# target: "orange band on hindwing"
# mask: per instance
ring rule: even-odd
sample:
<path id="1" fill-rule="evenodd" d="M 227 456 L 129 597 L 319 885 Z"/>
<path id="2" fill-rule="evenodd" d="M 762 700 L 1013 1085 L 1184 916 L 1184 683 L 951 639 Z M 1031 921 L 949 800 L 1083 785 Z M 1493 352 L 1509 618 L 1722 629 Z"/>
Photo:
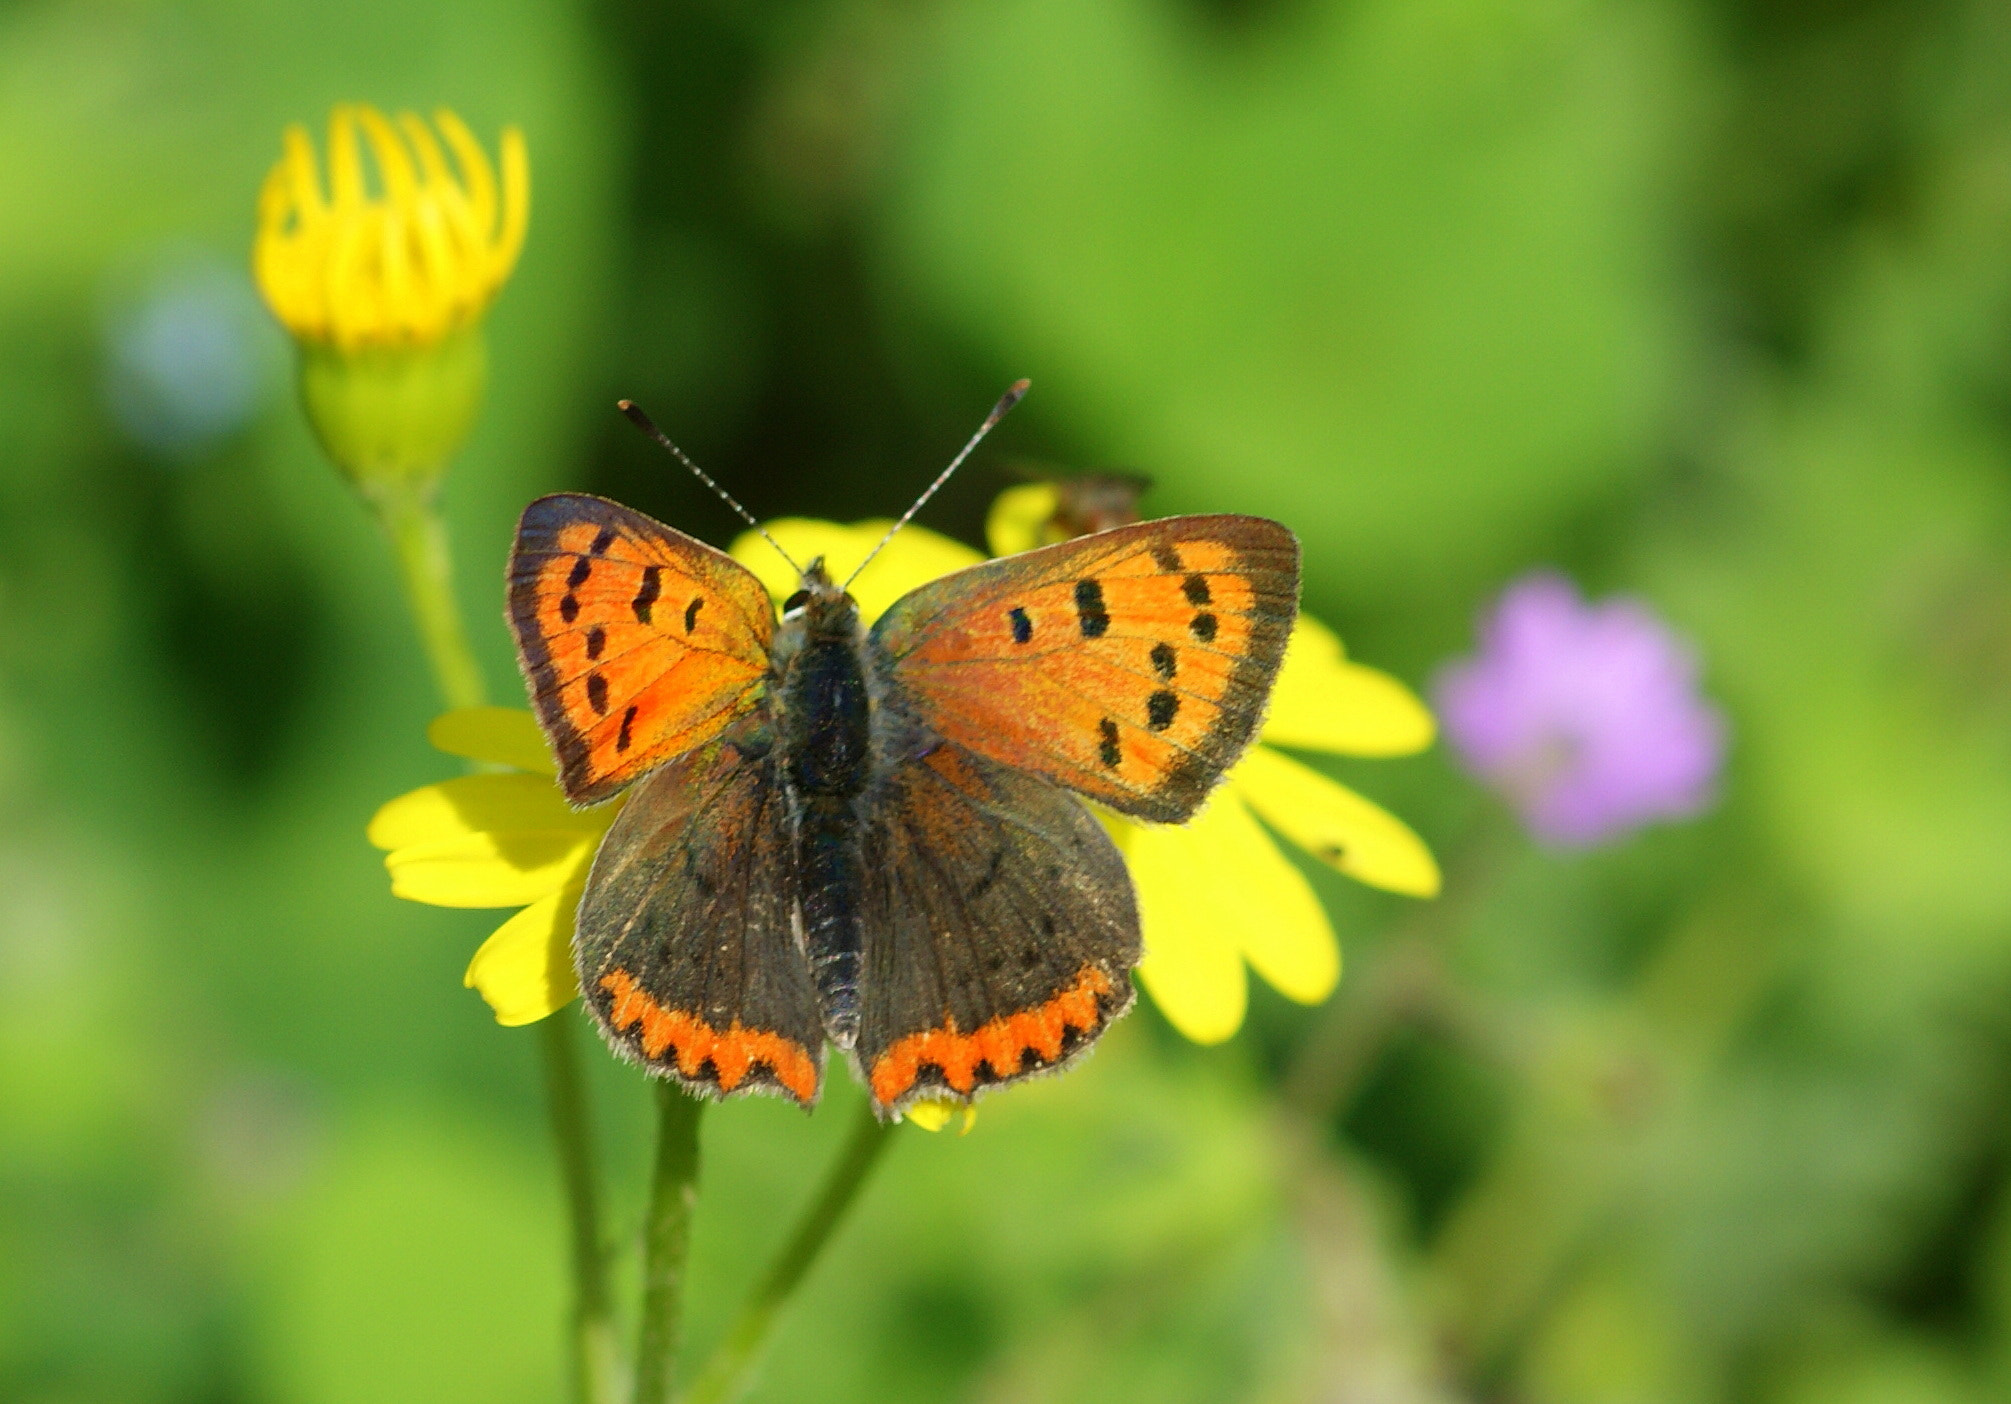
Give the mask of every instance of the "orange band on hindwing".
<path id="1" fill-rule="evenodd" d="M 758 1065 L 765 1066 L 776 1082 L 808 1107 L 817 1097 L 817 1069 L 808 1050 L 776 1033 L 743 1029 L 737 1020 L 723 1033 L 684 1011 L 665 1009 L 640 988 L 626 970 L 619 969 L 602 978 L 599 985 L 614 997 L 607 1023 L 618 1032 L 640 1023 L 642 1053 L 652 1061 L 659 1060 L 666 1050 L 674 1050 L 677 1069 L 685 1078 L 699 1080 L 702 1067 L 710 1061 L 721 1092 L 733 1092 Z"/>
<path id="2" fill-rule="evenodd" d="M 1101 1000 L 1112 993 L 1111 978 L 1095 966 L 1084 966 L 1074 984 L 1036 1008 L 994 1018 L 971 1034 L 959 1033 L 953 1018 L 943 1027 L 909 1035 L 895 1042 L 873 1065 L 869 1079 L 875 1101 L 886 1107 L 911 1090 L 925 1067 L 934 1066 L 952 1090 L 968 1095 L 976 1084 L 979 1066 L 988 1066 L 994 1079 L 1019 1075 L 1026 1052 L 1035 1052 L 1044 1064 L 1060 1060 L 1068 1030 L 1091 1034 L 1103 1020 Z"/>

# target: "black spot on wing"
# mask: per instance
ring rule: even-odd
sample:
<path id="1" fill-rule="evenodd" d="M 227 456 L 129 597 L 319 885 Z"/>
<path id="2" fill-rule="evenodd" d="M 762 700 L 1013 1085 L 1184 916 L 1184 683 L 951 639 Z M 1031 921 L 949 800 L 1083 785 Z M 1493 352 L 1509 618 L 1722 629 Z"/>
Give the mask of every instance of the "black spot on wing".
<path id="1" fill-rule="evenodd" d="M 575 595 L 568 593 L 560 601 L 559 610 L 561 617 L 565 623 L 570 624 L 576 620 L 580 611 L 580 605 Z"/>
<path id="2" fill-rule="evenodd" d="M 1204 643 L 1212 642 L 1216 636 L 1218 624 L 1217 616 L 1205 611 L 1197 614 L 1190 623 L 1190 631 L 1197 640 Z"/>
<path id="3" fill-rule="evenodd" d="M 597 714 L 606 715 L 608 695 L 607 684 L 603 676 L 596 671 L 588 674 L 586 682 L 586 690 L 589 702 Z"/>
<path id="4" fill-rule="evenodd" d="M 633 612 L 638 622 L 648 624 L 652 622 L 652 609 L 661 592 L 661 567 L 653 565 L 645 568 L 642 583 L 632 602 Z"/>
<path id="5" fill-rule="evenodd" d="M 1157 676 L 1163 681 L 1170 681 L 1175 675 L 1177 667 L 1177 658 L 1176 651 L 1163 641 L 1154 645 L 1150 655 L 1150 660 Z"/>
<path id="6" fill-rule="evenodd" d="M 704 602 L 704 597 L 694 597 L 687 606 L 684 615 L 684 630 L 688 635 L 692 632 L 697 617 Z"/>
<path id="7" fill-rule="evenodd" d="M 575 590 L 589 579 L 592 571 L 592 561 L 585 556 L 578 558 L 568 577 L 567 584 L 569 590 Z"/>
<path id="8" fill-rule="evenodd" d="M 1171 725 L 1179 709 L 1180 697 L 1170 690 L 1154 691 L 1148 699 L 1147 710 L 1148 724 L 1153 731 L 1162 731 Z"/>
<path id="9" fill-rule="evenodd" d="M 638 713 L 638 706 L 632 705 L 625 709 L 616 741 L 616 752 L 625 752 L 632 743 L 632 725 Z"/>
<path id="10" fill-rule="evenodd" d="M 1024 644 L 1030 641 L 1033 631 L 1032 622 L 1024 609 L 1017 606 L 1008 611 L 1013 639 L 1016 644 Z"/>
<path id="11" fill-rule="evenodd" d="M 1094 580 L 1081 580 L 1074 586 L 1074 602 L 1078 615 L 1081 634 L 1086 638 L 1099 638 L 1109 629 L 1110 617 L 1106 609 L 1101 584 Z"/>
<path id="12" fill-rule="evenodd" d="M 601 529 L 590 546 L 590 554 L 597 557 L 603 555 L 616 539 L 617 533 L 612 526 Z"/>
<path id="13" fill-rule="evenodd" d="M 604 650 L 606 638 L 604 629 L 598 626 L 593 626 L 587 633 L 585 645 L 586 656 L 590 660 L 595 660 L 599 658 Z"/>
<path id="14" fill-rule="evenodd" d="M 1118 726 L 1113 720 L 1106 718 L 1100 722 L 1100 757 L 1104 766 L 1115 769 L 1119 764 L 1121 759 Z"/>
<path id="15" fill-rule="evenodd" d="M 1184 563 L 1177 549 L 1173 544 L 1165 542 L 1155 542 L 1150 549 L 1154 561 L 1161 571 L 1168 573 L 1181 573 L 1184 568 Z"/>
<path id="16" fill-rule="evenodd" d="M 1184 580 L 1182 586 L 1183 593 L 1190 604 L 1198 608 L 1206 606 L 1212 602 L 1212 595 L 1206 578 L 1199 574 L 1188 574 Z"/>

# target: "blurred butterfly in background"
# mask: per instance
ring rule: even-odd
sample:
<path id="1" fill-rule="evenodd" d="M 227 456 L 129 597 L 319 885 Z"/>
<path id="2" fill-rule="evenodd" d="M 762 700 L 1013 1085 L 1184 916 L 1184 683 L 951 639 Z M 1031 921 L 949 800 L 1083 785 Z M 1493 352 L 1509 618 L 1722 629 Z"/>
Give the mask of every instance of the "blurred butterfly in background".
<path id="1" fill-rule="evenodd" d="M 1187 516 L 1128 525 L 967 568 L 911 591 L 867 630 L 852 597 L 813 560 L 780 615 L 756 575 L 720 551 L 611 500 L 562 493 L 533 501 L 521 517 L 510 565 L 508 610 L 533 703 L 572 802 L 590 806 L 634 786 L 595 858 L 578 913 L 574 953 L 587 1006 L 615 1050 L 699 1093 L 781 1092 L 810 1107 L 820 1097 L 826 1040 L 847 1051 L 882 1117 L 897 1117 L 918 1098 L 957 1098 L 1064 1065 L 1084 1053 L 1133 1000 L 1130 972 L 1141 956 L 1136 900 L 1120 852 L 1078 795 L 1149 822 L 1185 821 L 1255 735 L 1297 611 L 1299 546 L 1283 525 L 1244 515 Z M 1020 381 L 900 524 L 906 523 L 1026 389 Z M 725 496 L 630 404 L 622 409 Z"/>

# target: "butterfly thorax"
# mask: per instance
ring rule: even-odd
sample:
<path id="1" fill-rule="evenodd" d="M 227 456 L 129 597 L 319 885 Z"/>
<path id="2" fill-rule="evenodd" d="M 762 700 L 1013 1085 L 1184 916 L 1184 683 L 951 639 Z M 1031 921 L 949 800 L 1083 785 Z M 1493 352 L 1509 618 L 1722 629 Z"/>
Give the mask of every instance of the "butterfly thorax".
<path id="1" fill-rule="evenodd" d="M 850 1046 L 857 1030 L 860 953 L 860 829 L 856 803 L 870 780 L 872 712 L 863 659 L 865 642 L 856 603 L 813 562 L 799 591 L 787 603 L 773 652 L 776 672 L 772 712 L 797 848 L 801 934 L 816 982 L 826 1029 L 841 1046 Z"/>
<path id="2" fill-rule="evenodd" d="M 774 648 L 777 705 L 775 720 L 791 789 L 803 797 L 851 797 L 864 789 L 870 745 L 870 705 L 861 654 L 864 641 L 856 602 L 829 581 L 818 561 L 805 573 L 804 588 L 791 597 Z"/>

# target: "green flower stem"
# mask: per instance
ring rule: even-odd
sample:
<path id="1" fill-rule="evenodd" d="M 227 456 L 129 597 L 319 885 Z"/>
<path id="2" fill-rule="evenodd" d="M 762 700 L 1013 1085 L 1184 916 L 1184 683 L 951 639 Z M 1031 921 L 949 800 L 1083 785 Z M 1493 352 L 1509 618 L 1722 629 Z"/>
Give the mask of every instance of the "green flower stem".
<path id="1" fill-rule="evenodd" d="M 760 1355 L 778 1315 L 834 1233 L 858 1195 L 895 1129 L 879 1121 L 865 1102 L 848 1141 L 819 1194 L 785 1246 L 746 1300 L 722 1341 L 706 1363 L 680 1404 L 732 1404 L 751 1386 Z"/>
<path id="2" fill-rule="evenodd" d="M 574 1281 L 572 1362 L 578 1404 L 620 1404 L 624 1375 L 609 1280 L 609 1257 L 600 1226 L 598 1192 L 585 1084 L 568 1020 L 557 1016 L 543 1020 L 542 1049 L 549 1110 L 571 1224 Z M 391 480 L 372 483 L 365 493 L 393 546 L 406 596 L 442 699 L 449 708 L 482 705 L 487 693 L 453 590 L 446 532 L 435 507 L 431 481 Z"/>
<path id="3" fill-rule="evenodd" d="M 443 701 L 451 708 L 479 706 L 487 699 L 484 684 L 452 589 L 450 560 L 445 530 L 434 505 L 432 485 L 398 480 L 370 485 L 366 493 L 394 547 L 408 601 Z"/>
<path id="4" fill-rule="evenodd" d="M 593 1161 L 590 1119 L 572 1019 L 562 1012 L 540 1021 L 549 1111 L 570 1217 L 574 1276 L 573 1339 L 576 1398 L 583 1404 L 624 1404 L 628 1396 L 628 1375 L 609 1287 L 610 1248 L 599 1229 L 598 1183 Z"/>
<path id="5" fill-rule="evenodd" d="M 656 1161 L 644 1230 L 643 1305 L 637 1350 L 634 1404 L 667 1404 L 672 1396 L 675 1355 L 678 1346 L 693 1207 L 696 1203 L 699 1162 L 698 1129 L 706 1103 L 686 1094 L 673 1080 L 663 1079 L 655 1083 L 659 1107 L 659 1127 Z"/>

